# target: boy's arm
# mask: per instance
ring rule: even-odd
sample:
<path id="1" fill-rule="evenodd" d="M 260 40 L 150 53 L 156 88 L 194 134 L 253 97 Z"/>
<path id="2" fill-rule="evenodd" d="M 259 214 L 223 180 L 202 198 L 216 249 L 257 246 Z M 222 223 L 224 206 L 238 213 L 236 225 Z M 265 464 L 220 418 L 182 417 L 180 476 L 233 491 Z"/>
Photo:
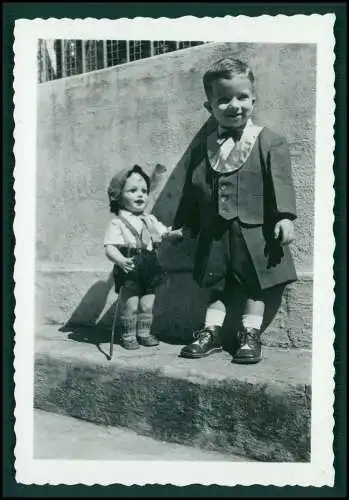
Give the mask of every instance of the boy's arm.
<path id="1" fill-rule="evenodd" d="M 282 137 L 276 136 L 271 143 L 268 155 L 268 172 L 267 180 L 269 187 L 269 193 L 272 210 L 271 214 L 274 226 L 274 238 L 278 240 L 281 245 L 287 245 L 293 242 L 295 237 L 294 232 L 293 220 L 297 218 L 296 209 L 296 200 L 292 174 L 292 167 L 290 158 L 289 147 L 286 140 Z"/>
<path id="2" fill-rule="evenodd" d="M 268 157 L 268 170 L 272 191 L 273 201 L 275 213 L 275 222 L 284 219 L 293 220 L 297 218 L 296 207 L 296 200 L 292 174 L 292 169 L 289 150 L 289 147 L 286 140 L 281 137 L 276 137 L 271 144 Z"/>
<path id="3" fill-rule="evenodd" d="M 174 219 L 173 226 L 173 230 L 177 230 L 181 229 L 184 231 L 189 231 L 193 237 L 198 233 L 199 225 L 199 214 L 197 202 L 192 184 L 192 172 L 190 168 L 187 174 L 179 203 Z"/>

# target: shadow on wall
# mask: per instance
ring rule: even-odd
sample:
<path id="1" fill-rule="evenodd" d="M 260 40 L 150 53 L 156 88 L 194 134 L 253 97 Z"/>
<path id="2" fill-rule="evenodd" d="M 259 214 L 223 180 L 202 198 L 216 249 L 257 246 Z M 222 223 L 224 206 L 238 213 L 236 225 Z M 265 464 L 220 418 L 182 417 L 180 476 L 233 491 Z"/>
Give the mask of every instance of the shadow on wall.
<path id="1" fill-rule="evenodd" d="M 108 319 L 115 307 L 111 306 L 109 310 L 101 316 L 105 307 L 109 293 L 113 285 L 113 276 L 111 272 L 107 280 L 99 280 L 91 286 L 78 305 L 70 317 L 66 322 L 59 330 L 63 332 L 70 332 L 69 338 L 74 340 L 95 343 L 106 341 L 107 335 L 103 328 L 106 317 Z"/>
<path id="2" fill-rule="evenodd" d="M 153 330 L 160 340 L 171 343 L 185 344 L 192 340 L 192 332 L 200 328 L 204 320 L 206 306 L 209 299 L 209 290 L 200 289 L 193 279 L 191 273 L 193 265 L 196 247 L 196 241 L 190 237 L 179 243 L 164 242 L 161 248 L 160 259 L 166 274 L 166 278 L 164 284 L 160 286 L 157 292 L 154 308 Z M 106 281 L 99 281 L 90 288 L 67 322 L 60 330 L 66 332 L 71 332 L 70 339 L 97 344 L 109 341 L 112 322 L 115 311 L 115 303 L 101 316 L 106 304 L 108 296 L 113 285 L 112 273 Z M 168 172 L 166 166 L 159 165 L 153 175 L 153 185 L 152 196 L 156 200 L 152 212 L 156 216 L 166 224 L 171 226 L 177 209 L 188 165 L 188 156 L 191 149 L 201 142 L 201 137 L 207 127 L 213 125 L 212 119 L 207 121 L 197 133 L 168 179 L 164 184 L 161 178 Z M 246 298 L 241 288 L 237 284 L 227 311 L 227 316 L 222 335 L 227 339 L 226 344 L 228 349 L 234 349 L 235 335 L 241 317 L 243 305 Z M 276 314 L 281 302 L 283 288 L 277 287 L 268 292 L 266 299 L 266 311 L 263 329 L 267 328 Z M 118 323 L 116 323 L 116 330 L 115 341 L 118 342 Z M 94 325 L 90 328 L 82 326 L 87 324 Z M 163 183 L 164 187 L 160 188 Z"/>

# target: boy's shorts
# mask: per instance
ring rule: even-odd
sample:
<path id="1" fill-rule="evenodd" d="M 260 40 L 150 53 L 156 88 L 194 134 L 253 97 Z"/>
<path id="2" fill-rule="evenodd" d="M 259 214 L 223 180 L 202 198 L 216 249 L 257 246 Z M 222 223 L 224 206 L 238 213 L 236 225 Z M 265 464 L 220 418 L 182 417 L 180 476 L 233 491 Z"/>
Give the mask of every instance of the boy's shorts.
<path id="1" fill-rule="evenodd" d="M 213 272 L 205 273 L 205 262 L 202 268 L 199 263 L 196 274 L 199 285 L 210 288 L 214 295 L 219 295 L 227 291 L 238 282 L 246 291 L 251 297 L 261 295 L 261 289 L 256 271 L 242 234 L 239 222 L 237 219 L 228 222 L 223 220 L 219 221 L 215 227 L 216 231 L 216 238 L 211 239 L 210 260 Z M 206 250 L 202 253 L 206 254 Z"/>
<path id="2" fill-rule="evenodd" d="M 259 299 L 265 290 L 281 285 L 285 285 L 297 279 L 290 251 L 287 247 L 283 248 L 277 240 L 270 236 L 269 230 L 262 227 L 245 227 L 236 219 L 229 221 L 217 218 L 217 222 L 213 225 L 210 233 L 202 234 L 201 239 L 198 243 L 197 260 L 195 272 L 196 279 L 200 286 L 215 291 L 222 292 L 231 288 L 230 286 L 239 282 L 251 298 Z"/>
<path id="3" fill-rule="evenodd" d="M 135 260 L 135 269 L 126 274 L 121 268 L 115 265 L 113 270 L 113 274 L 115 286 L 115 292 L 118 293 L 123 285 L 131 286 L 137 290 L 140 295 L 153 294 L 155 293 L 157 287 L 163 282 L 164 274 L 159 262 L 155 251 L 150 251 L 143 249 L 139 250 L 135 249 L 128 249 L 127 253 L 127 257 L 133 257 Z"/>
<path id="4" fill-rule="evenodd" d="M 261 293 L 261 289 L 256 271 L 242 234 L 239 222 L 235 219 L 230 227 L 230 230 L 226 233 L 229 240 L 227 247 L 229 250 L 226 263 L 227 267 L 227 276 L 221 286 L 228 289 L 234 281 L 239 283 L 251 297 L 258 297 Z"/>

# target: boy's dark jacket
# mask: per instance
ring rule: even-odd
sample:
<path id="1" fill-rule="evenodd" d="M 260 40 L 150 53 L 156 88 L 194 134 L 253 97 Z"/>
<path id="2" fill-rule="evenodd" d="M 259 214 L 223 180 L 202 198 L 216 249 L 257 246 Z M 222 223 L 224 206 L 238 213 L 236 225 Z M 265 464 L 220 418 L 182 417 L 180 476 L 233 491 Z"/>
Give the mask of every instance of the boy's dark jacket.
<path id="1" fill-rule="evenodd" d="M 282 247 L 273 235 L 276 222 L 283 218 L 296 219 L 296 204 L 288 145 L 285 139 L 267 128 L 263 128 L 258 137 L 246 162 L 238 172 L 234 173 L 217 175 L 210 166 L 207 153 L 207 137 L 217 125 L 213 120 L 209 120 L 200 132 L 187 158 L 187 175 L 182 195 L 173 224 L 173 228 L 185 227 L 190 228 L 193 236 L 197 238 L 197 250 L 195 262 L 194 275 L 202 286 L 209 286 L 221 278 L 225 270 L 218 253 L 217 217 L 229 220 L 238 217 L 242 233 L 262 289 L 293 281 L 297 278 L 291 254 L 288 246 Z"/>

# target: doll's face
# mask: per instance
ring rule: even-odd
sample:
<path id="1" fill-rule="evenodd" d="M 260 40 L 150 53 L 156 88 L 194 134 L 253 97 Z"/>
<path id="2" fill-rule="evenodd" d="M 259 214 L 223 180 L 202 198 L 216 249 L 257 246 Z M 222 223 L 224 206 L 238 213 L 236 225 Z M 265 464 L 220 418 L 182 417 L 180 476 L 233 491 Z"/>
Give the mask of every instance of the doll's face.
<path id="1" fill-rule="evenodd" d="M 209 101 L 204 104 L 206 108 L 215 118 L 222 127 L 229 128 L 236 130 L 243 130 L 249 118 L 251 117 L 255 102 L 255 98 L 251 82 L 247 75 L 240 75 L 238 74 L 229 79 L 218 79 L 213 81 L 211 85 L 211 92 Z"/>
<path id="2" fill-rule="evenodd" d="M 135 172 L 130 175 L 127 179 L 123 188 L 122 193 L 120 199 L 120 207 L 133 213 L 138 214 L 143 213 L 144 210 L 147 204 L 149 194 L 147 184 L 144 178 L 140 174 Z"/>

